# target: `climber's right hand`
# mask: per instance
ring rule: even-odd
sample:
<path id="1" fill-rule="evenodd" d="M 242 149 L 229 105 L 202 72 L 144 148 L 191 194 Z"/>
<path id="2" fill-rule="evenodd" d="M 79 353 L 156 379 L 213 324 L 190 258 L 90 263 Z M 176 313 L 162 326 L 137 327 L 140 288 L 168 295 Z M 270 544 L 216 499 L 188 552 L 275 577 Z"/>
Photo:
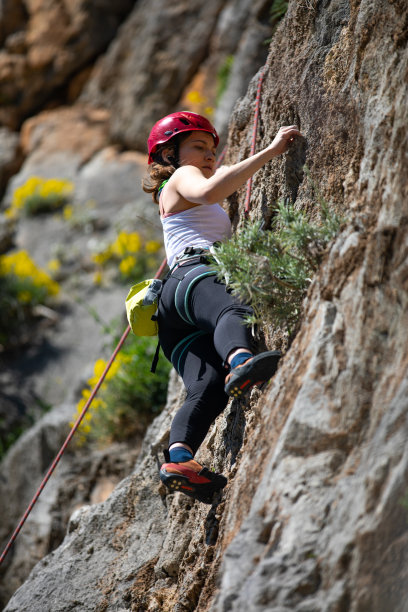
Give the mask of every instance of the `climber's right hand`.
<path id="1" fill-rule="evenodd" d="M 274 139 L 268 148 L 274 155 L 278 155 L 282 154 L 286 152 L 297 137 L 302 136 L 302 134 L 299 129 L 295 124 L 290 126 L 282 126 L 278 131 Z"/>

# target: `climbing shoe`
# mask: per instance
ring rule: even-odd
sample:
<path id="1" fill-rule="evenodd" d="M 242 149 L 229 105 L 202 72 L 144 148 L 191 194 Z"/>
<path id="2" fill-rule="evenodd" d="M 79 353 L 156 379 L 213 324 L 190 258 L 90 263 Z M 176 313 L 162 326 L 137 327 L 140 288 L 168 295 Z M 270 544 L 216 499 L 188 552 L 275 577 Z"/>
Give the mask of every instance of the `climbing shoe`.
<path id="1" fill-rule="evenodd" d="M 213 503 L 214 494 L 218 492 L 226 486 L 227 482 L 227 478 L 220 474 L 210 471 L 208 468 L 200 466 L 195 460 L 181 463 L 164 463 L 159 470 L 161 480 L 171 493 L 179 491 L 203 503 L 209 504 Z"/>
<path id="2" fill-rule="evenodd" d="M 231 397 L 238 398 L 244 395 L 255 385 L 260 385 L 270 379 L 276 371 L 278 362 L 281 356 L 281 351 L 266 351 L 248 359 L 248 360 L 232 369 L 225 379 L 225 392 Z"/>

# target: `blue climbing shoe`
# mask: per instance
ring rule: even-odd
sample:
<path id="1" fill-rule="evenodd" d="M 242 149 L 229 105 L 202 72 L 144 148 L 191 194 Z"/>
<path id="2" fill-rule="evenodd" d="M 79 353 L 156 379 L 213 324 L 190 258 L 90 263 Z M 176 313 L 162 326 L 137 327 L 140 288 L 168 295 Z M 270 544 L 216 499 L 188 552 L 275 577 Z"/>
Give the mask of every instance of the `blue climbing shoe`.
<path id="1" fill-rule="evenodd" d="M 281 351 L 267 351 L 250 358 L 243 363 L 233 368 L 227 376 L 225 382 L 225 391 L 230 397 L 238 398 L 246 394 L 253 386 L 263 384 L 273 376 L 277 369 L 278 362 L 281 356 Z"/>

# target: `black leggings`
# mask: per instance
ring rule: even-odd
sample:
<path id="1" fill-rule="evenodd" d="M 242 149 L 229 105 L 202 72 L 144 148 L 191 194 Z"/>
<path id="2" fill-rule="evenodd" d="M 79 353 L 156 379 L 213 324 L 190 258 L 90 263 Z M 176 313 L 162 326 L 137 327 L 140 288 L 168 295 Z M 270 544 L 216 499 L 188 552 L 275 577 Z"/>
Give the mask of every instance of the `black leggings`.
<path id="1" fill-rule="evenodd" d="M 189 445 L 195 453 L 204 439 L 212 423 L 225 407 L 229 399 L 224 390 L 224 383 L 227 372 L 226 359 L 231 351 L 240 347 L 252 350 L 251 334 L 243 319 L 247 315 L 252 313 L 251 308 L 242 304 L 227 291 L 225 285 L 216 279 L 215 275 L 207 276 L 209 268 L 203 265 L 199 267 L 197 262 L 181 266 L 165 283 L 160 300 L 158 313 L 159 339 L 164 353 L 182 377 L 187 393 L 185 401 L 172 422 L 169 445 L 179 441 Z M 193 277 L 197 278 L 196 282 L 192 282 Z"/>

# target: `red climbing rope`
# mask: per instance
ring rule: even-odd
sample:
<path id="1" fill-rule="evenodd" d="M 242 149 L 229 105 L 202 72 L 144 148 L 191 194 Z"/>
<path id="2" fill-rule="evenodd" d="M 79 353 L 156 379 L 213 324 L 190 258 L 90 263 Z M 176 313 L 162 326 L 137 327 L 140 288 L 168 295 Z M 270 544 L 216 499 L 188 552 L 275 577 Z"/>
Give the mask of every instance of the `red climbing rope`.
<path id="1" fill-rule="evenodd" d="M 37 501 L 47 483 L 54 471 L 67 447 L 76 432 L 105 378 L 117 355 L 121 349 L 130 331 L 130 327 L 128 325 L 112 354 L 100 378 L 91 393 L 81 413 L 74 424 L 63 445 L 52 463 L 39 487 L 16 528 L 0 557 L 0 566 L 5 558 Z M 255 111 L 252 140 L 251 149 L 251 156 L 255 153 L 257 131 L 260 101 L 261 91 L 264 72 L 264 68 L 262 68 L 259 78 L 255 106 Z M 252 182 L 252 177 L 247 181 L 247 190 L 245 204 L 245 215 L 248 215 L 251 194 Z M 159 278 L 163 272 L 167 263 L 166 259 L 164 259 L 157 272 L 154 278 Z M 226 146 L 217 161 L 217 168 L 221 164 L 226 152 Z"/>
<path id="2" fill-rule="evenodd" d="M 265 71 L 265 65 L 261 70 L 259 77 L 255 105 L 255 110 L 253 127 L 251 148 L 250 153 L 251 157 L 255 152 L 257 133 L 259 113 L 261 94 L 262 85 Z M 251 196 L 252 184 L 252 176 L 248 179 L 247 184 L 246 197 L 244 207 L 244 211 L 246 217 L 249 212 L 250 200 Z"/>
<path id="3" fill-rule="evenodd" d="M 229 146 L 225 145 L 222 151 L 217 160 L 216 164 L 216 168 L 218 168 L 224 160 L 228 147 Z"/>
<path id="4" fill-rule="evenodd" d="M 0 558 L 0 566 L 6 556 L 32 510 L 44 488 L 51 476 L 60 460 L 68 445 L 77 430 L 104 380 L 117 355 L 121 349 L 130 331 L 130 325 L 124 332 L 109 360 L 100 378 L 91 393 L 81 413 L 78 417 L 60 450 L 51 465 L 28 507 L 21 519 L 3 552 Z M 164 259 L 156 274 L 155 279 L 160 277 L 167 263 L 166 259 Z"/>

